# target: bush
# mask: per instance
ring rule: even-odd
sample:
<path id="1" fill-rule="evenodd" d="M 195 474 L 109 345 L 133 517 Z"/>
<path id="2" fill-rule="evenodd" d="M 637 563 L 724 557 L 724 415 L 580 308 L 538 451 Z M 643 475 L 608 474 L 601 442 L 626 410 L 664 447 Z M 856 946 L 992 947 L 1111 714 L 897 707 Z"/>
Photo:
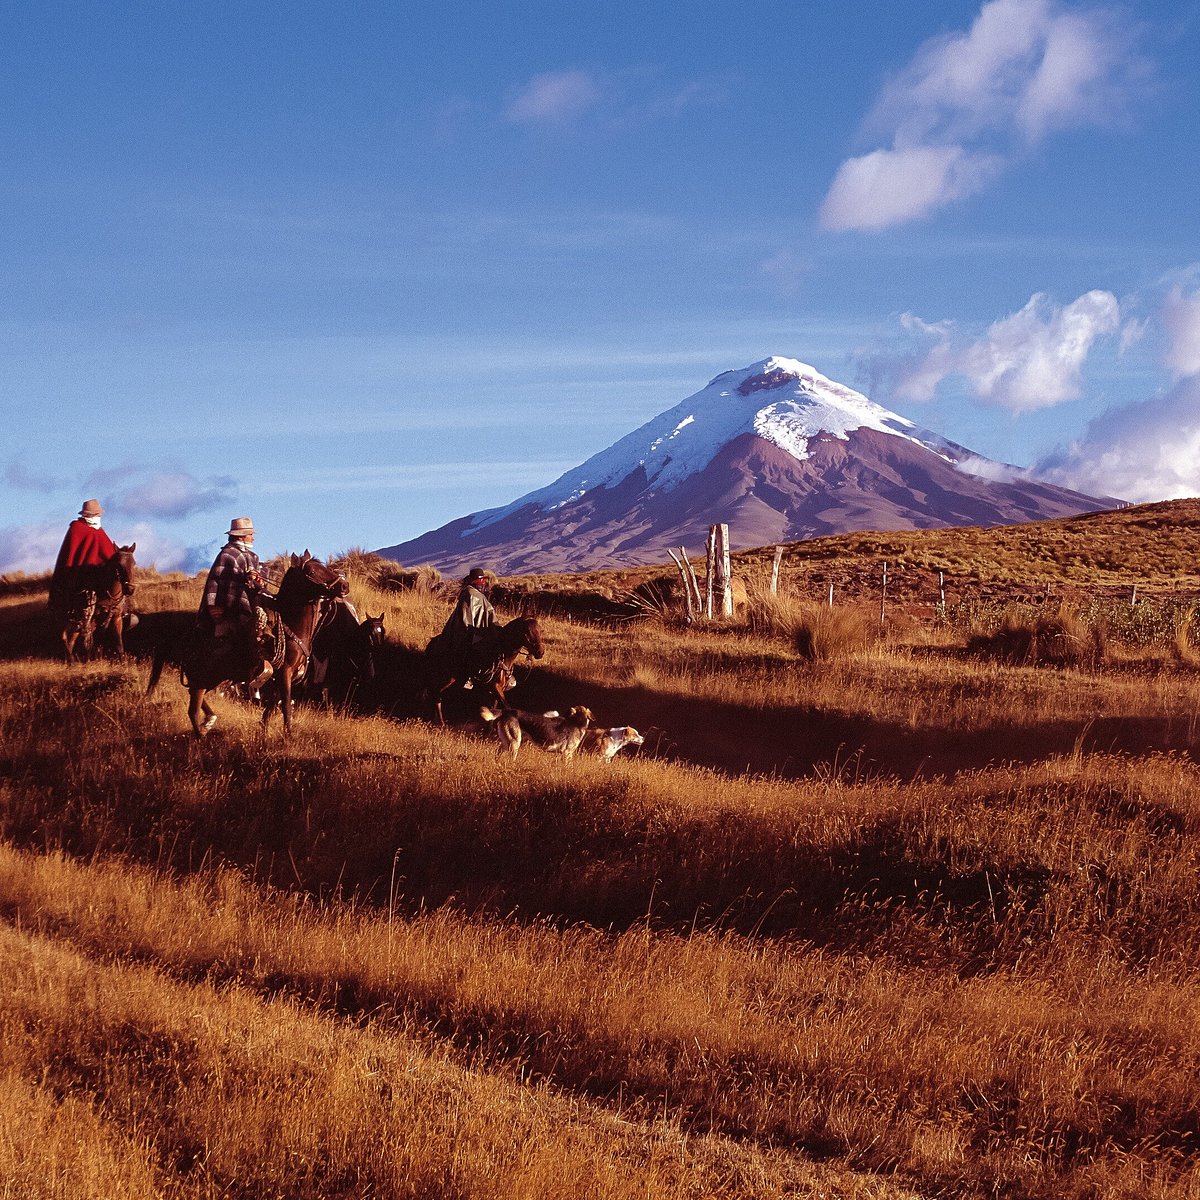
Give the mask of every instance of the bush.
<path id="1" fill-rule="evenodd" d="M 1032 665 L 1038 663 L 1064 666 L 1097 665 L 1105 660 L 1107 649 L 1106 626 L 1102 620 L 1088 621 L 1077 611 L 1064 605 L 1054 615 L 1033 617 L 1014 614 L 1007 616 L 998 629 L 989 634 L 979 634 L 970 639 L 967 647 L 970 652 L 1014 664 Z"/>
<path id="2" fill-rule="evenodd" d="M 793 629 L 793 642 L 798 655 L 810 661 L 826 661 L 850 655 L 867 647 L 873 639 L 873 625 L 861 609 L 829 606 L 808 602 L 796 605 Z"/>

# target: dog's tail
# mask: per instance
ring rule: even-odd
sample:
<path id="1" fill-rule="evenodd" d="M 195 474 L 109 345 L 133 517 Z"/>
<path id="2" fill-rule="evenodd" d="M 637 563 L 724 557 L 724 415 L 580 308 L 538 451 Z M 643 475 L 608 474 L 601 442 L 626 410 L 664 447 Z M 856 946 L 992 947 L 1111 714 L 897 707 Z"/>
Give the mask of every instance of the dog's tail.
<path id="1" fill-rule="evenodd" d="M 514 712 L 508 709 L 495 709 L 485 706 L 480 709 L 480 718 L 489 724 L 495 723 L 496 732 L 503 748 L 507 749 L 513 761 L 516 761 L 522 741 L 522 732 L 519 720 Z"/>

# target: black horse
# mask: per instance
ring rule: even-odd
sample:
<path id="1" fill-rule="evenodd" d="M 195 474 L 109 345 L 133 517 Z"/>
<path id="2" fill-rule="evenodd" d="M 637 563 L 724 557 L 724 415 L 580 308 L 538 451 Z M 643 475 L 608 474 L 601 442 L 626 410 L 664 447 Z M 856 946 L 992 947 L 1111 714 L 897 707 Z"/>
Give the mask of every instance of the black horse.
<path id="1" fill-rule="evenodd" d="M 133 576 L 136 542 L 119 548 L 104 564 L 75 566 L 64 593 L 61 614 L 61 636 L 67 665 L 76 663 L 75 647 L 80 644 L 81 655 L 86 659 L 90 656 L 97 638 L 110 641 L 118 657 L 124 657 L 123 635 L 127 614 L 127 600 L 134 592 Z"/>
<path id="2" fill-rule="evenodd" d="M 427 691 L 431 697 L 438 724 L 445 724 L 444 704 L 448 701 L 457 701 L 460 707 L 473 709 L 472 717 L 484 706 L 503 706 L 505 693 L 513 686 L 515 661 L 523 652 L 535 659 L 543 658 L 544 648 L 537 619 L 533 616 L 520 616 L 503 625 L 491 627 L 471 650 L 465 663 L 456 661 L 441 649 L 440 635 L 427 644 L 424 659 Z"/>
<path id="3" fill-rule="evenodd" d="M 362 700 L 362 693 L 374 682 L 377 672 L 377 657 L 385 641 L 384 614 L 374 617 L 369 615 L 360 622 L 347 601 L 339 599 L 333 602 L 323 614 L 312 641 L 312 662 L 305 690 L 325 704 L 341 708 Z"/>

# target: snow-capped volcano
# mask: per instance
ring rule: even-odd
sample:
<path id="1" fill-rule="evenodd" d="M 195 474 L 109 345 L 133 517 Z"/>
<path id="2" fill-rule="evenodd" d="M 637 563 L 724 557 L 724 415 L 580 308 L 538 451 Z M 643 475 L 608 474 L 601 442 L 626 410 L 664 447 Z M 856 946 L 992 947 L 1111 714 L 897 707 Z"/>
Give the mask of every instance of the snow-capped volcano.
<path id="1" fill-rule="evenodd" d="M 709 523 L 727 522 L 735 548 L 861 529 L 904 529 L 969 524 L 1006 524 L 1103 508 L 1111 503 L 1037 482 L 1017 469 L 985 459 L 890 411 L 798 360 L 775 356 L 723 375 L 545 487 L 501 507 L 462 518 L 412 541 L 380 551 L 409 564 L 429 562 L 448 572 L 483 563 L 507 574 L 575 570 L 665 560 L 667 547 L 702 545 Z"/>

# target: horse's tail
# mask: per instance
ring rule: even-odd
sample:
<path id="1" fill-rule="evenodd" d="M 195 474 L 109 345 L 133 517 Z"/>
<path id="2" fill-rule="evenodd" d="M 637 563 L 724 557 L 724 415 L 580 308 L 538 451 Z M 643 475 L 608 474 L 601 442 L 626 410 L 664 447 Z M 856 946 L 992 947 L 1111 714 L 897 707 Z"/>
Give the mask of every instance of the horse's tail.
<path id="1" fill-rule="evenodd" d="M 158 684 L 167 658 L 164 648 L 161 644 L 156 644 L 146 694 L 148 696 L 152 695 Z"/>

